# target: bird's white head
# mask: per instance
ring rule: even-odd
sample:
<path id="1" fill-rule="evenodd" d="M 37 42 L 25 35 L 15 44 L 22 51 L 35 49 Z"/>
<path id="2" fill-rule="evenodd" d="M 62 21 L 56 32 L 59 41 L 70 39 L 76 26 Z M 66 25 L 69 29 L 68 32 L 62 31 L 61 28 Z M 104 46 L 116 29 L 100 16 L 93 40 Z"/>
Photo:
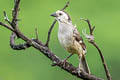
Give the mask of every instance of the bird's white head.
<path id="1" fill-rule="evenodd" d="M 50 15 L 54 17 L 55 17 L 56 20 L 60 23 L 66 23 L 71 22 L 70 16 L 64 11 L 59 10 L 54 13 Z"/>

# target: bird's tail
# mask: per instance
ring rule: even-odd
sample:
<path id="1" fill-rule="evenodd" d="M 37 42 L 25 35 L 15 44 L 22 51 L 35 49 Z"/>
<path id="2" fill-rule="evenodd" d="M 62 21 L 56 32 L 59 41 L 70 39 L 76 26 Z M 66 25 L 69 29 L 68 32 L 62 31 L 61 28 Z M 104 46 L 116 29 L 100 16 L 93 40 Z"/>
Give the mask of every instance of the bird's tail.
<path id="1" fill-rule="evenodd" d="M 85 56 L 83 55 L 80 59 L 80 64 L 79 62 L 80 68 L 82 68 L 86 73 L 91 74 L 89 67 L 86 60 Z"/>

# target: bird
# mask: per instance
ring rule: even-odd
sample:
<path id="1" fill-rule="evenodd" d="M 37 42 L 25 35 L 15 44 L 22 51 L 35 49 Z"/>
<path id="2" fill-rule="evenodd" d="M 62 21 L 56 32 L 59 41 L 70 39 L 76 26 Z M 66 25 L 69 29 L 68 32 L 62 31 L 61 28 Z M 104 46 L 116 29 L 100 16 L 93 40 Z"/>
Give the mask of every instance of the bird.
<path id="1" fill-rule="evenodd" d="M 57 21 L 59 26 L 58 29 L 58 39 L 60 43 L 64 48 L 64 49 L 70 53 L 70 55 L 65 58 L 64 61 L 65 63 L 69 57 L 70 58 L 73 54 L 77 54 L 79 58 L 79 65 L 78 69 L 80 73 L 81 71 L 82 70 L 89 74 L 91 73 L 86 60 L 85 55 L 86 57 L 86 52 L 87 52 L 85 43 L 83 41 L 82 37 L 81 37 L 79 32 L 78 31 L 75 24 L 74 26 L 72 23 L 72 21 L 68 13 L 62 10 L 57 10 L 57 11 L 51 14 L 51 16 L 55 18 Z"/>

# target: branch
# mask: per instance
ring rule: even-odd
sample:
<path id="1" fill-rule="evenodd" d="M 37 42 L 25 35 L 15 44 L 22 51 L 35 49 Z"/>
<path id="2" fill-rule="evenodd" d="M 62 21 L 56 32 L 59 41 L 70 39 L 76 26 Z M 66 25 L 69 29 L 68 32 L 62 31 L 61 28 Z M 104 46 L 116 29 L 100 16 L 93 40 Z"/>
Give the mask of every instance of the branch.
<path id="1" fill-rule="evenodd" d="M 3 14 L 4 12 L 4 20 L 7 21 L 11 26 L 12 24 L 8 18 L 7 14 L 4 10 Z"/>
<path id="2" fill-rule="evenodd" d="M 15 30 L 17 28 L 18 22 L 17 24 L 18 18 L 17 20 L 19 10 L 20 10 L 19 6 L 20 2 L 20 0 L 14 0 L 14 5 L 15 3 L 14 8 L 12 12 L 12 17 L 13 15 L 12 21 L 12 25 L 14 26 L 12 26 Z"/>
<path id="3" fill-rule="evenodd" d="M 34 41 L 32 41 L 28 38 L 27 37 L 25 38 L 23 34 L 22 34 L 18 32 L 18 34 L 20 34 L 20 38 L 24 40 L 24 41 L 28 40 L 27 44 L 28 42 L 28 45 L 31 45 L 32 46 L 41 52 L 51 60 L 52 60 L 53 64 L 54 62 L 55 64 L 63 69 L 68 72 L 71 73 L 71 74 L 83 79 L 88 80 L 104 80 L 100 78 L 95 77 L 97 76 L 90 75 L 87 73 L 83 71 L 82 70 L 80 74 L 79 72 L 76 67 L 75 67 L 71 64 L 67 62 L 65 64 L 65 66 L 63 62 L 63 61 L 52 52 L 48 49 L 48 47 L 43 46 L 45 45 L 40 45 Z"/>
<path id="4" fill-rule="evenodd" d="M 3 26 L 11 31 L 13 31 L 14 33 L 14 29 L 10 26 L 7 25 L 7 24 L 0 22 L 0 25 Z"/>
<path id="5" fill-rule="evenodd" d="M 45 46 L 49 47 L 50 36 L 53 28 L 57 21 L 58 20 L 54 20 L 48 32 L 48 35 L 47 40 Z M 69 3 L 69 2 L 65 3 L 67 4 L 60 10 L 64 10 L 68 7 Z"/>
<path id="6" fill-rule="evenodd" d="M 41 52 L 51 60 L 52 60 L 53 63 L 57 65 L 55 66 L 59 66 L 59 67 L 73 75 L 78 76 L 76 77 L 81 78 L 87 80 L 104 80 L 100 78 L 95 77 L 97 76 L 90 75 L 87 73 L 83 71 L 80 73 L 79 73 L 78 69 L 71 64 L 67 62 L 66 62 L 64 66 L 64 63 L 61 59 L 48 49 L 49 48 L 44 46 L 38 45 L 36 43 L 32 45 L 34 46 L 33 47 L 37 49 Z"/>
<path id="7" fill-rule="evenodd" d="M 54 20 L 53 23 L 50 28 L 48 32 L 48 35 L 47 40 L 45 46 L 49 47 L 49 43 L 52 30 L 57 21 L 58 20 Z"/>
<path id="8" fill-rule="evenodd" d="M 66 4 L 61 10 L 64 10 L 68 7 L 70 2 L 68 1 Z"/>
<path id="9" fill-rule="evenodd" d="M 56 21 L 53 23 L 51 27 L 53 27 L 49 30 L 48 34 L 48 38 L 46 47 L 41 41 L 39 41 L 37 36 L 37 40 L 35 39 L 31 39 L 27 37 L 18 29 L 18 25 L 17 20 L 18 22 L 17 15 L 18 17 L 19 6 L 20 0 L 15 0 L 15 4 L 13 12 L 12 24 L 13 25 L 9 26 L 8 25 L 1 22 L 0 21 L 0 25 L 12 31 L 13 32 L 10 39 L 10 44 L 12 48 L 16 50 L 20 50 L 28 48 L 31 46 L 35 48 L 35 49 L 40 51 L 41 52 L 47 57 L 55 64 L 64 70 L 73 75 L 79 77 L 77 78 L 81 78 L 85 80 L 104 80 L 100 78 L 98 78 L 95 76 L 89 74 L 83 71 L 80 72 L 82 73 L 79 73 L 78 68 L 75 67 L 71 64 L 67 62 L 64 64 L 64 62 L 57 56 L 52 52 L 51 52 L 49 48 L 47 47 L 50 39 L 50 34 L 54 25 L 55 25 Z M 20 44 L 16 45 L 15 42 L 15 38 L 18 37 L 19 35 L 19 39 L 21 39 L 25 41 L 25 42 L 24 44 Z M 63 10 L 68 6 L 66 6 L 61 10 Z M 38 36 L 37 31 L 36 34 Z M 65 4 L 68 5 L 68 4 L 69 3 Z"/>
<path id="10" fill-rule="evenodd" d="M 90 34 L 88 36 L 85 31 L 84 33 L 83 31 L 83 33 L 88 40 L 90 44 L 91 43 L 95 48 L 96 46 L 96 48 L 98 51 L 102 61 L 102 63 L 104 67 L 105 72 L 108 80 L 112 80 L 112 79 L 110 74 L 106 63 L 102 52 L 100 48 L 98 46 L 94 40 L 93 32 L 95 28 L 95 25 L 93 28 L 89 20 L 85 19 L 81 19 L 87 22 L 89 27 Z"/>
<path id="11" fill-rule="evenodd" d="M 17 44 L 15 44 L 15 38 L 17 37 L 15 33 L 14 32 L 11 34 L 10 41 L 10 45 L 12 49 L 17 50 L 24 50 L 30 47 L 32 46 L 28 44 L 30 43 Z M 31 39 L 34 41 L 39 44 L 43 46 L 43 44 L 37 39 Z"/>
<path id="12" fill-rule="evenodd" d="M 10 45 L 12 49 L 17 50 L 22 50 L 30 47 L 32 46 L 27 43 L 16 45 L 15 42 L 16 34 L 13 32 L 10 38 Z"/>
<path id="13" fill-rule="evenodd" d="M 36 40 L 39 40 L 38 33 L 38 32 L 37 28 L 35 28 Z"/>

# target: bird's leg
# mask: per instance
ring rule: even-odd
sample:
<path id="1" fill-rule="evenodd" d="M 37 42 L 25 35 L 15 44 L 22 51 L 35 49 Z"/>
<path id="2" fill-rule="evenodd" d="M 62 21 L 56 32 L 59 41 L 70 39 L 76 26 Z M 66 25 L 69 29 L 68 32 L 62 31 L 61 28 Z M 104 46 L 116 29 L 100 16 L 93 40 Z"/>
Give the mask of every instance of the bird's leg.
<path id="1" fill-rule="evenodd" d="M 63 65 L 64 67 L 67 60 L 68 59 L 74 54 L 71 53 L 70 55 L 66 57 L 63 61 Z"/>
<path id="2" fill-rule="evenodd" d="M 82 56 L 80 54 L 79 56 L 79 64 L 78 71 L 80 74 L 81 70 L 82 68 L 83 70 L 82 66 L 83 68 L 81 60 L 82 58 Z"/>

